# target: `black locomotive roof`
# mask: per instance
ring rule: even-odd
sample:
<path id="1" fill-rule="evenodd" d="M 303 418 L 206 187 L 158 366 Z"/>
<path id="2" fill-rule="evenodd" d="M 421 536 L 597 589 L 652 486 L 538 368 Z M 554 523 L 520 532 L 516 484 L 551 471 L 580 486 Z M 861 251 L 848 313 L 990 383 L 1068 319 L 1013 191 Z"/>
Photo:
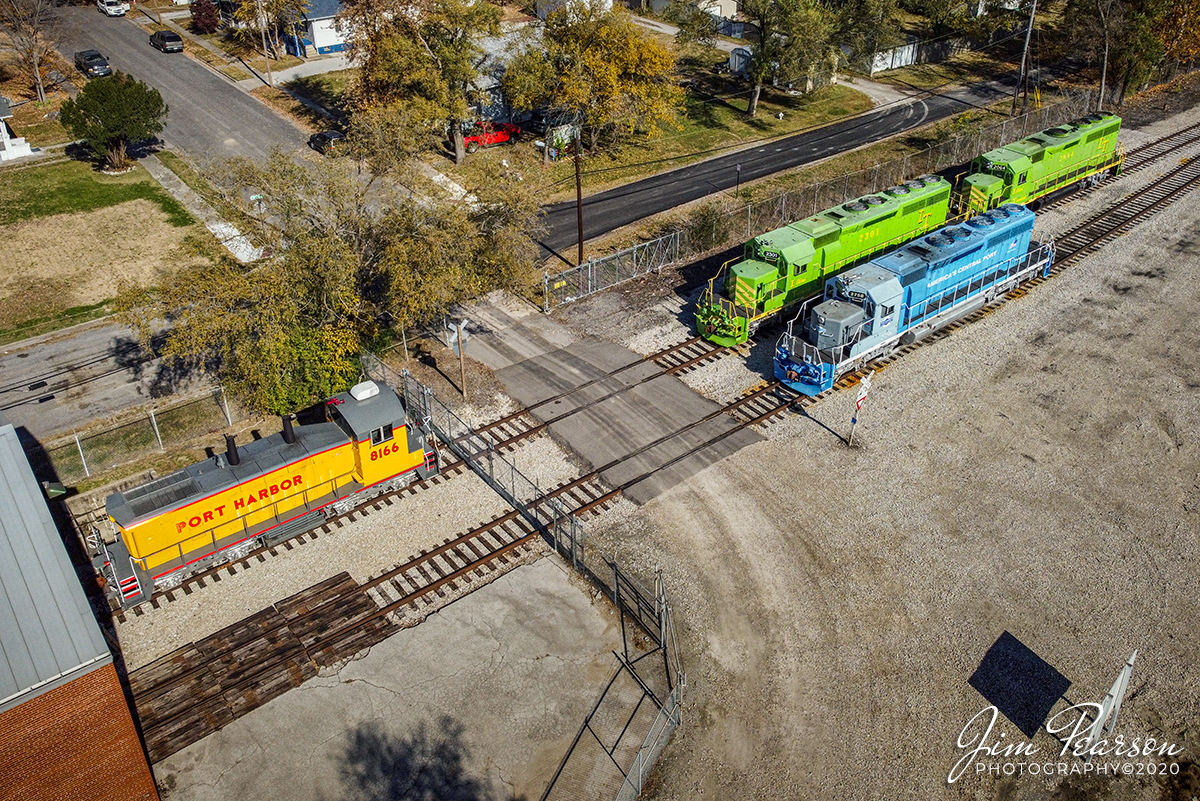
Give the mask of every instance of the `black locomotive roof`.
<path id="1" fill-rule="evenodd" d="M 333 422 L 295 427 L 297 442 L 290 444 L 285 442 L 281 433 L 238 445 L 239 465 L 229 465 L 225 452 L 123 493 L 111 494 L 106 500 L 107 512 L 117 523 L 124 527 L 141 520 L 187 504 L 256 478 L 307 457 L 350 442 L 345 433 Z"/>

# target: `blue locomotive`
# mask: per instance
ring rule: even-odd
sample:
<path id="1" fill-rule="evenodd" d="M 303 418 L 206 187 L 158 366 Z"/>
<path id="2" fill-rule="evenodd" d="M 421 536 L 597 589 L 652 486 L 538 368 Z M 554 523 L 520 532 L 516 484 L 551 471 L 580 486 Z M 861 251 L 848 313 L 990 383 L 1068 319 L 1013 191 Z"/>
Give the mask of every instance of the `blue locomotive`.
<path id="1" fill-rule="evenodd" d="M 790 388 L 806 395 L 816 395 L 831 388 L 838 377 L 901 345 L 907 345 L 972 312 L 1039 272 L 1047 275 L 1054 257 L 1052 242 L 1030 245 L 1035 214 L 1023 206 L 1010 203 L 978 215 L 962 224 L 945 227 L 826 281 L 824 299 L 811 310 L 802 308 L 776 346 L 774 375 Z M 802 320 L 802 333 L 798 337 L 792 328 Z"/>

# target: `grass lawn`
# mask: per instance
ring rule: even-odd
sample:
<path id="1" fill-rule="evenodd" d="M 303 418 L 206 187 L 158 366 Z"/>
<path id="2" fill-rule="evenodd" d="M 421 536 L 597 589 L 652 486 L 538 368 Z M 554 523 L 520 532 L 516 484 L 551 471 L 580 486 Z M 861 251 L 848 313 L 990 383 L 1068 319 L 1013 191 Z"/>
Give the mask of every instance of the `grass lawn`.
<path id="1" fill-rule="evenodd" d="M 869 79 L 882 83 L 886 83 L 905 88 L 931 89 L 964 82 L 991 79 L 1007 73 L 1015 73 L 1019 68 L 1020 52 L 1016 54 L 1017 61 L 1012 61 L 1009 54 L 996 48 L 990 50 L 965 52 L 939 63 L 919 64 L 877 73 Z"/>
<path id="2" fill-rule="evenodd" d="M 294 93 L 310 99 L 335 112 L 347 113 L 347 92 L 358 73 L 358 68 L 350 68 L 315 75 L 296 78 L 284 84 L 285 88 Z"/>
<path id="3" fill-rule="evenodd" d="M 332 128 L 337 126 L 336 122 L 305 105 L 281 89 L 267 86 L 260 86 L 251 90 L 251 94 L 295 121 L 304 129 L 312 133 Z"/>
<path id="4" fill-rule="evenodd" d="M 190 188 L 203 198 L 218 214 L 221 218 L 238 226 L 244 231 L 249 227 L 242 224 L 243 218 L 241 210 L 225 202 L 209 181 L 191 162 L 171 151 L 165 150 L 157 153 L 159 160 L 173 172 Z M 222 249 L 218 244 L 215 250 L 216 254 L 222 254 Z"/>
<path id="5" fill-rule="evenodd" d="M 140 168 L 116 177 L 96 172 L 90 164 L 70 160 L 0 169 L 0 239 L 5 242 L 7 270 L 0 275 L 0 342 L 11 342 L 105 315 L 121 284 L 152 285 L 175 274 L 179 268 L 213 258 L 215 240 L 187 211 Z"/>
<path id="6" fill-rule="evenodd" d="M 24 137 L 33 147 L 45 147 L 70 142 L 74 139 L 58 121 L 58 111 L 68 95 L 46 83 L 45 89 L 47 98 L 45 102 L 37 102 L 34 87 L 25 78 L 13 55 L 0 49 L 0 95 L 9 99 L 14 105 L 12 109 L 13 116 L 7 121 L 17 137 Z M 47 76 L 53 69 L 61 72 L 81 87 L 85 79 L 67 62 L 59 54 L 53 53 L 46 71 Z"/>
<path id="7" fill-rule="evenodd" d="M 45 166 L 34 166 L 0 171 L 0 226 L 21 221 L 61 214 L 92 211 L 137 199 L 149 200 L 164 212 L 169 223 L 176 227 L 185 227 L 197 223 L 191 214 L 140 168 L 119 176 L 109 176 L 98 172 L 89 164 L 77 161 L 69 161 Z"/>
<path id="8" fill-rule="evenodd" d="M 252 41 L 239 39 L 225 29 L 211 34 L 197 34 L 201 38 L 221 49 L 232 59 L 241 59 L 250 67 L 265 74 L 267 69 L 267 61 L 263 56 L 260 39 Z M 282 52 L 280 59 L 270 58 L 270 68 L 275 72 L 304 63 L 302 59 Z M 191 31 L 191 20 L 182 21 L 185 28 Z"/>

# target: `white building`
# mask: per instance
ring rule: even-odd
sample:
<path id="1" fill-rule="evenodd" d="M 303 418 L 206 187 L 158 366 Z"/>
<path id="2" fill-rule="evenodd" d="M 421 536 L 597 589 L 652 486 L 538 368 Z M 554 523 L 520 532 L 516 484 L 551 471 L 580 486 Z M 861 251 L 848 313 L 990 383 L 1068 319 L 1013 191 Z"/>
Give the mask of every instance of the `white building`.
<path id="1" fill-rule="evenodd" d="M 7 98 L 0 97 L 0 162 L 11 160 L 32 155 L 33 150 L 24 138 L 10 136 L 6 120 L 12 117 L 10 102 Z"/>
<path id="2" fill-rule="evenodd" d="M 334 20 L 343 8 L 340 0 L 309 0 L 303 23 L 305 27 L 304 44 L 315 49 L 317 54 L 325 54 L 342 51 L 347 47 L 345 33 L 339 30 Z"/>

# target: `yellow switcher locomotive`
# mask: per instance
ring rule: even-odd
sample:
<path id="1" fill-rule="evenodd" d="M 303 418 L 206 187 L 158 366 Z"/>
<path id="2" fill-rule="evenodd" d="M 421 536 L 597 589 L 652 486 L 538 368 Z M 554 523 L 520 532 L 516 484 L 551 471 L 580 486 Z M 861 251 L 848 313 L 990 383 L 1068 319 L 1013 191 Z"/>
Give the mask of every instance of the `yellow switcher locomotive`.
<path id="1" fill-rule="evenodd" d="M 228 435 L 226 452 L 125 492 L 110 495 L 105 502 L 111 530 L 99 539 L 96 566 L 123 607 L 134 605 L 148 598 L 154 589 L 175 586 L 189 573 L 244 556 L 256 547 L 269 546 L 319 526 L 326 517 L 345 512 L 368 499 L 438 471 L 431 433 L 409 423 L 403 404 L 392 389 L 368 380 L 326 402 L 327 422 L 294 427 L 290 417 L 284 417 L 282 432 L 240 446 Z"/>

